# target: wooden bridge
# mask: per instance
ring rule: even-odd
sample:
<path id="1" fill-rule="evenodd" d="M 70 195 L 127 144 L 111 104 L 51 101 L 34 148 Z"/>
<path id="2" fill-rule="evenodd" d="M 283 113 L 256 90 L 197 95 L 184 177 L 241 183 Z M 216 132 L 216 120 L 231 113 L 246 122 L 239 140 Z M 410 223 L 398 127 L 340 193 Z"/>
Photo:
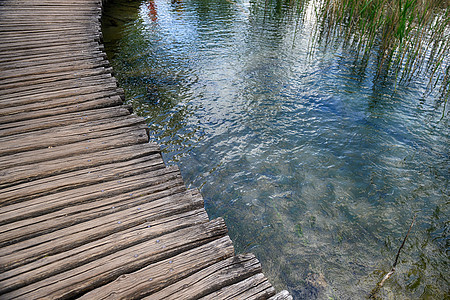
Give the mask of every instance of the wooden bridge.
<path id="1" fill-rule="evenodd" d="M 131 114 L 131 107 L 122 104 L 124 96 L 113 76 L 101 44 L 100 20 L 102 3 L 98 0 L 0 0 L 0 299 L 78 298 L 89 299 L 120 298 L 137 299 L 293 299 L 285 290 L 277 294 L 263 274 L 259 262 L 252 254 L 234 255 L 234 250 L 223 219 L 209 220 L 198 190 L 187 190 L 177 167 L 165 167 L 157 144 L 148 142 L 147 126 L 144 119 Z"/>

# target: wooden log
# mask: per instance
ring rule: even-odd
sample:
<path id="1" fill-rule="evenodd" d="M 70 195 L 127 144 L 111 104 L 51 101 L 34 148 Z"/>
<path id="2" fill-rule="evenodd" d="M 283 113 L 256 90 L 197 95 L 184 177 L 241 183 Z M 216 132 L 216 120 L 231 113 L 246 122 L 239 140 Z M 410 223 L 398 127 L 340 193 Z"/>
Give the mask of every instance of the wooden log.
<path id="1" fill-rule="evenodd" d="M 2 273 L 0 273 L 0 293 L 6 293 L 74 268 L 109 255 L 113 253 L 150 239 L 154 239 L 163 235 L 196 225 L 205 223 L 209 221 L 206 211 L 202 208 L 171 215 L 167 217 L 153 220 L 107 236 L 105 237 L 58 254 L 48 256 L 30 263 Z"/>
<path id="2" fill-rule="evenodd" d="M 268 281 L 262 273 L 258 273 L 258 274 L 232 285 L 223 288 L 218 291 L 214 292 L 203 297 L 198 299 L 204 300 L 225 299 L 244 299 L 248 300 L 259 299 L 265 299 L 269 298 L 274 295 L 275 295 L 275 291 Z"/>
<path id="3" fill-rule="evenodd" d="M 160 288 L 174 281 L 179 277 L 229 257 L 234 253 L 231 241 L 228 236 L 219 238 L 227 232 L 223 220 L 219 219 L 187 229 L 182 229 L 162 237 L 144 242 L 81 266 L 3 295 L 7 298 L 18 297 L 32 299 L 37 299 L 42 297 L 61 298 L 72 298 L 108 282 L 120 276 L 117 284 L 131 278 L 144 281 L 142 285 L 128 285 L 128 289 L 143 287 L 147 290 Z M 84 299 L 92 299 L 94 294 L 96 299 L 101 299 L 105 296 L 113 294 L 110 289 L 101 287 L 90 294 L 86 294 Z M 126 287 L 113 292 L 127 292 Z M 127 276 L 121 274 L 135 272 Z"/>
<path id="4" fill-rule="evenodd" d="M 261 266 L 259 262 L 253 254 L 242 254 L 219 262 L 207 268 L 198 271 L 190 276 L 180 280 L 153 294 L 143 299 L 146 300 L 156 299 L 175 300 L 186 300 L 197 299 L 206 295 L 243 280 L 261 272 Z"/>

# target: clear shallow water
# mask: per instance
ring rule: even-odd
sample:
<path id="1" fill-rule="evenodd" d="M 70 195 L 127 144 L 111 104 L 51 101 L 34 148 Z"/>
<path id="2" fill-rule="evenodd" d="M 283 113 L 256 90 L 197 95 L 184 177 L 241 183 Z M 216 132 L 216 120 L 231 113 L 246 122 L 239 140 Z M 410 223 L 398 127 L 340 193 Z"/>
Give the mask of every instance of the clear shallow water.
<path id="1" fill-rule="evenodd" d="M 264 4 L 218 0 L 193 0 L 176 2 L 157 0 L 153 2 L 115 2 L 106 10 L 103 30 L 106 49 L 117 76 L 136 112 L 146 117 L 154 139 L 162 145 L 166 162 L 179 165 L 187 185 L 201 189 L 210 218 L 224 217 L 238 252 L 254 252 L 261 261 L 265 273 L 277 289 L 289 289 L 296 299 L 361 299 L 366 297 L 391 267 L 398 249 L 415 212 L 417 219 L 402 253 L 395 273 L 378 294 L 382 299 L 443 299 L 448 297 L 449 251 L 449 142 L 448 109 L 443 120 L 437 92 L 424 94 L 427 78 L 420 78 L 406 86 L 395 85 L 393 77 L 375 81 L 371 63 L 366 70 L 353 61 L 354 53 L 337 48 L 327 48 L 310 43 L 313 18 L 299 24 L 286 7 L 271 6 L 264 11 Z"/>

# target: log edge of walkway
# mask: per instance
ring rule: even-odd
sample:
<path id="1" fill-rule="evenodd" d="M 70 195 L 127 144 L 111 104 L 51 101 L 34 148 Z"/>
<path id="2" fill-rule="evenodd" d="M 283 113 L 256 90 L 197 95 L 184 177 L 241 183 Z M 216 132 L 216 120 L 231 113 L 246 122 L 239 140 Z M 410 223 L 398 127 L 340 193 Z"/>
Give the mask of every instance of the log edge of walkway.
<path id="1" fill-rule="evenodd" d="M 293 299 L 287 291 L 276 292 L 262 272 L 261 265 L 253 254 L 236 255 L 223 218 L 209 220 L 199 190 L 186 188 L 178 168 L 164 165 L 158 144 L 150 142 L 145 119 L 132 114 L 132 109 L 123 103 L 125 94 L 118 86 L 104 52 L 100 23 L 104 0 L 5 0 L 0 3 L 0 299 L 67 299 L 72 298 L 95 299 L 269 299 L 274 300 Z"/>

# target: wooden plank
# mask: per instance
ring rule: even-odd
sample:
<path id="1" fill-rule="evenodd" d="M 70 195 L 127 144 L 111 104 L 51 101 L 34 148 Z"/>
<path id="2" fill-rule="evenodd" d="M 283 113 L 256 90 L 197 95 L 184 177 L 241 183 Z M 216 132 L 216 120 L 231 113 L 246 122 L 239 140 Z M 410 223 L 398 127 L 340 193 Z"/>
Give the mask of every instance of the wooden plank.
<path id="1" fill-rule="evenodd" d="M 83 5 L 89 7 L 101 7 L 102 5 L 102 1 L 98 0 L 72 0 L 69 2 L 66 1 L 62 2 L 59 0 L 8 0 L 8 5 L 21 5 L 19 6 L 27 5 L 34 6 L 32 7 L 39 6 L 53 5 L 64 6 L 78 6 Z"/>
<path id="2" fill-rule="evenodd" d="M 51 64 L 37 66 L 24 63 L 15 63 L 16 69 L 12 68 L 8 70 L 3 69 L 3 70 L 0 74 L 0 78 L 8 78 L 15 77 L 24 76 L 32 74 L 40 74 L 54 72 L 58 70 L 63 70 L 70 71 L 80 69 L 102 67 L 108 67 L 108 61 L 103 58 L 95 57 L 91 57 L 93 58 L 81 59 L 75 61 L 71 60 L 61 62 L 55 61 Z"/>
<path id="3" fill-rule="evenodd" d="M 73 204 L 68 207 L 63 207 L 59 210 L 34 217 L 3 225 L 0 229 L 2 235 L 0 241 L 1 247 L 28 239 L 51 232 L 60 228 L 69 226 L 94 219 L 111 213 L 111 207 L 114 207 L 115 212 L 134 206 L 140 205 L 146 202 L 185 192 L 187 192 L 182 181 L 177 173 L 169 173 L 161 176 L 153 181 L 153 185 L 137 190 L 133 190 L 133 193 L 125 193 L 117 196 L 104 198 L 97 201 L 86 203 Z"/>
<path id="4" fill-rule="evenodd" d="M 268 300 L 293 300 L 293 298 L 289 293 L 288 291 L 284 290 L 269 298 Z"/>
<path id="5" fill-rule="evenodd" d="M 114 253 L 103 258 L 59 274 L 4 295 L 5 298 L 22 297 L 30 299 L 36 299 L 44 297 L 57 298 L 72 298 L 119 277 L 115 284 L 124 282 L 128 278 L 142 279 L 147 290 L 172 282 L 181 276 L 229 257 L 233 254 L 233 247 L 229 236 L 218 238 L 226 233 L 226 228 L 222 219 L 213 221 L 177 231 Z M 96 299 L 102 299 L 104 294 L 112 295 L 119 292 L 123 293 L 128 290 L 125 288 L 116 290 L 112 294 L 108 285 L 104 285 L 90 294 L 85 295 L 84 299 L 92 299 L 94 294 Z M 138 288 L 139 285 L 128 286 L 128 289 Z M 121 274 L 135 272 L 127 276 Z M 150 281 L 149 278 L 155 279 Z"/>
<path id="6" fill-rule="evenodd" d="M 61 126 L 74 125 L 74 124 L 85 123 L 102 119 L 121 117 L 130 115 L 131 107 L 125 106 L 113 106 L 115 107 L 110 107 L 92 110 L 62 114 L 36 119 L 21 121 L 0 124 L 0 137 L 10 135 L 23 133 Z"/>
<path id="7" fill-rule="evenodd" d="M 75 51 L 73 52 L 79 51 L 81 45 L 64 44 L 66 45 L 53 45 L 47 46 L 43 45 L 32 49 L 28 49 L 11 51 L 0 52 L 0 61 L 7 61 L 11 57 L 24 56 L 28 57 L 36 54 L 43 53 L 48 54 L 52 53 L 56 53 L 64 51 Z M 100 49 L 100 45 L 96 42 L 86 42 L 82 44 L 84 44 L 86 48 Z"/>
<path id="8" fill-rule="evenodd" d="M 110 96 L 105 93 L 95 93 L 97 94 L 84 95 L 77 97 L 70 99 L 58 99 L 58 101 L 50 101 L 50 106 L 45 103 L 38 103 L 8 108 L 2 110 L 0 114 L 0 124 L 4 124 L 12 122 L 18 122 L 26 120 L 35 119 L 77 112 L 81 112 L 115 106 L 124 105 L 121 96 Z M 80 102 L 81 98 L 86 99 L 86 102 Z M 75 104 L 66 105 L 69 103 L 75 103 Z"/>
<path id="9" fill-rule="evenodd" d="M 120 107 L 125 93 L 118 87 L 103 50 L 100 22 L 102 0 L 8 0 L 0 3 L 0 189 L 0 290 L 1 298 L 72 298 L 80 296 L 87 299 L 156 297 L 165 299 L 212 298 L 216 295 L 223 297 L 253 299 L 287 296 L 282 293 L 276 294 L 262 274 L 259 263 L 253 255 L 243 255 L 233 258 L 233 247 L 222 219 L 209 221 L 199 191 L 185 189 L 178 167 L 165 168 L 158 145 L 148 143 L 148 130 L 144 119 L 128 115 L 131 111 L 125 106 Z"/>
<path id="10" fill-rule="evenodd" d="M 20 5 L 20 9 L 26 12 L 30 12 L 31 13 L 35 11 L 44 13 L 47 12 L 59 11 L 66 14 L 69 17 L 67 9 L 70 8 L 74 10 L 72 15 L 77 15 L 82 14 L 85 12 L 95 12 L 99 14 L 103 11 L 100 5 L 92 5 L 92 3 L 87 2 L 83 4 L 79 4 L 75 5 L 75 3 L 69 3 L 59 2 L 59 5 L 53 5 L 50 7 L 44 7 L 40 6 L 44 3 L 33 3 L 29 1 L 25 1 L 20 4 L 16 2 L 9 0 L 7 6 L 0 6 L 0 12 L 17 12 L 17 7 L 14 7 Z"/>
<path id="11" fill-rule="evenodd" d="M 33 218 L 54 212 L 70 206 L 96 201 L 100 201 L 108 197 L 113 197 L 127 194 L 129 199 L 132 195 L 133 191 L 144 189 L 149 186 L 157 185 L 158 183 L 166 181 L 166 177 L 179 178 L 179 169 L 175 167 L 169 167 L 163 169 L 155 170 L 124 178 L 102 182 L 94 185 L 74 189 L 44 196 L 35 198 L 9 205 L 0 207 L 0 221 L 2 225 L 27 219 L 28 218 Z"/>
<path id="12" fill-rule="evenodd" d="M 84 25 L 88 26 L 100 19 L 100 16 L 96 14 L 76 16 L 72 19 L 68 18 L 68 14 L 64 15 L 56 13 L 54 16 L 47 14 L 35 15 L 24 13 L 21 15 L 15 15 L 8 13 L 1 22 L 0 27 L 5 27 L 13 25 L 24 28 L 28 28 L 29 26 L 33 26 L 43 24 L 48 26 L 60 24 L 65 27 L 68 22 L 72 22 L 79 25 Z"/>
<path id="13" fill-rule="evenodd" d="M 17 134 L 12 136 L 8 136 L 0 137 L 0 155 L 5 155 L 20 152 L 35 150 L 45 148 L 50 148 L 61 145 L 108 136 L 128 132 L 132 132 L 141 129 L 147 129 L 144 118 L 132 116 L 125 116 L 108 119 L 107 118 L 88 122 L 81 124 L 74 124 L 61 127 L 44 129 L 28 133 Z M 40 139 L 35 139 L 36 135 L 39 135 Z M 83 114 L 81 114 L 79 119 L 83 118 Z"/>
<path id="14" fill-rule="evenodd" d="M 76 41 L 93 42 L 99 42 L 99 40 L 93 38 L 97 38 L 97 33 L 85 33 L 80 32 L 76 33 L 73 31 L 67 33 L 67 36 L 65 36 L 60 32 L 51 32 L 35 33 L 33 34 L 29 33 L 19 32 L 15 34 L 4 33 L 0 39 L 3 41 L 2 47 L 6 49 L 8 45 L 17 46 L 22 42 L 25 45 L 30 45 L 34 43 L 39 44 L 43 44 L 47 39 L 53 43 L 58 43 L 63 44 L 68 43 L 72 43 Z"/>
<path id="15" fill-rule="evenodd" d="M 92 34 L 79 32 L 75 34 L 74 32 L 69 32 L 65 35 L 57 32 L 55 33 L 49 32 L 51 33 L 40 33 L 29 34 L 25 33 L 9 34 L 4 33 L 1 38 L 3 48 L 7 48 L 8 45 L 18 46 L 19 43 L 30 44 L 36 43 L 41 44 L 49 40 L 54 43 L 58 42 L 62 44 L 68 42 L 83 41 L 98 42 L 98 40 L 92 40 L 95 36 Z"/>
<path id="16" fill-rule="evenodd" d="M 96 155 L 88 154 L 84 154 L 42 162 L 33 165 L 19 166 L 0 171 L 0 188 L 4 188 L 10 184 L 14 184 L 16 185 L 23 182 L 39 179 L 45 177 L 57 175 L 62 173 L 74 171 L 82 169 L 91 168 L 102 165 L 129 160 L 157 153 L 155 149 L 146 145 L 139 144 L 126 147 L 110 149 L 94 153 Z"/>
<path id="17" fill-rule="evenodd" d="M 9 107 L 16 105 L 22 105 L 37 102 L 72 96 L 87 94 L 109 90 L 117 90 L 117 81 L 108 74 L 100 74 L 102 75 L 92 76 L 84 78 L 61 81 L 57 85 L 53 84 L 31 84 L 25 88 L 24 87 L 7 90 L 0 90 L 0 108 Z M 10 100 L 14 98 L 14 102 Z"/>
<path id="18" fill-rule="evenodd" d="M 56 159 L 87 153 L 94 153 L 99 151 L 136 144 L 145 143 L 149 140 L 145 129 L 139 129 L 137 130 L 127 131 L 122 133 L 113 131 L 111 135 L 90 140 L 85 140 L 68 144 L 56 146 L 49 148 L 41 149 L 10 154 L 11 155 L 0 156 L 0 170 L 11 168 L 17 166 L 23 166 L 46 161 Z M 149 147 L 159 148 L 155 144 L 151 144 Z"/>
<path id="19" fill-rule="evenodd" d="M 12 90 L 19 89 L 23 91 L 26 90 L 31 90 L 39 86 L 49 86 L 59 85 L 60 83 L 74 80 L 76 81 L 80 81 L 84 79 L 94 78 L 96 76 L 106 74 L 105 78 L 110 79 L 112 68 L 97 67 L 86 70 L 69 71 L 53 73 L 24 76 L 17 78 L 12 78 L 0 80 L 0 93 L 4 95 L 11 93 Z"/>
<path id="20" fill-rule="evenodd" d="M 95 22 L 101 18 L 99 14 L 94 12 L 89 13 L 81 15 L 72 16 L 71 14 L 56 12 L 55 10 L 54 14 L 36 12 L 35 14 L 28 12 L 24 11 L 19 13 L 15 13 L 9 12 L 4 15 L 1 25 L 19 24 L 17 25 L 22 26 L 32 25 L 40 23 L 51 24 L 57 24 L 61 23 L 64 27 L 68 22 L 72 22 L 78 24 L 85 24 L 89 25 Z M 63 21 L 67 21 L 64 23 Z"/>
<path id="21" fill-rule="evenodd" d="M 142 203 L 138 206 L 115 212 L 115 208 L 109 207 L 110 213 L 109 214 L 64 228 L 16 243 L 2 247 L 0 255 L 0 267 L 5 271 L 34 261 L 48 255 L 52 255 L 66 251 L 117 232 L 148 222 L 148 221 L 166 217 L 178 213 L 199 208 L 198 205 L 204 203 L 194 200 L 189 192 L 172 195 L 146 203 Z"/>
<path id="22" fill-rule="evenodd" d="M 62 56 L 56 57 L 53 60 L 47 57 L 40 59 L 34 59 L 19 61 L 12 61 L 14 62 L 0 64 L 0 70 L 2 73 L 11 72 L 11 76 L 13 76 L 19 72 L 27 72 L 27 74 L 33 74 L 34 70 L 38 70 L 36 72 L 51 70 L 56 66 L 54 65 L 63 66 L 72 66 L 76 67 L 78 65 L 71 60 L 76 60 L 80 65 L 84 65 L 86 66 L 90 64 L 96 67 L 111 67 L 108 61 L 105 56 L 98 55 L 94 55 L 88 56 L 80 55 L 74 59 L 67 56 L 66 57 Z M 3 76 L 10 76 L 8 74 Z M 39 70 L 41 68 L 44 70 Z"/>
<path id="23" fill-rule="evenodd" d="M 50 4 L 51 3 L 31 3 L 28 1 L 20 3 L 12 1 L 8 1 L 8 6 L 0 6 L 0 13 L 17 12 L 18 9 L 31 13 L 35 11 L 43 13 L 48 12 L 50 13 L 56 11 L 67 14 L 69 11 L 77 13 L 92 12 L 99 14 L 102 12 L 102 8 L 91 4 L 87 2 L 82 4 L 54 2 Z"/>
<path id="24" fill-rule="evenodd" d="M 122 275 L 113 282 L 98 288 L 80 298 L 81 299 L 92 299 L 93 296 L 97 299 L 137 299 L 155 292 L 205 267 L 207 267 L 217 262 L 232 256 L 234 251 L 228 236 L 222 238 L 167 259 L 148 266 L 133 273 Z"/>
<path id="25" fill-rule="evenodd" d="M 64 52 L 57 54 L 51 55 L 43 54 L 39 56 L 28 58 L 24 58 L 15 60 L 11 60 L 8 62 L 4 62 L 0 63 L 0 70 L 5 70 L 25 67 L 30 66 L 51 65 L 52 63 L 65 62 L 75 60 L 75 61 L 87 59 L 106 59 L 106 54 L 100 51 L 92 51 L 88 53 L 83 52 L 73 53 L 68 53 Z"/>
<path id="26" fill-rule="evenodd" d="M 253 254 L 242 254 L 219 262 L 207 268 L 198 271 L 190 276 L 178 281 L 171 285 L 145 298 L 147 300 L 155 299 L 174 300 L 186 300 L 197 299 L 211 293 L 250 277 L 261 272 L 261 266 L 259 262 Z"/>
<path id="27" fill-rule="evenodd" d="M 66 107 L 72 107 L 72 111 L 80 111 L 87 110 L 82 108 L 83 104 L 89 106 L 89 102 L 95 102 L 99 100 L 105 101 L 105 98 L 110 98 L 112 102 L 118 101 L 116 95 L 122 100 L 124 99 L 123 92 L 120 88 L 101 89 L 100 87 L 96 90 L 79 88 L 73 91 L 73 95 L 67 94 L 63 97 L 50 97 L 45 101 L 36 96 L 37 101 L 33 102 L 26 101 L 26 99 L 21 103 L 19 103 L 15 106 L 11 106 L 0 108 L 0 116 L 7 116 L 22 113 L 57 108 Z M 76 91 L 80 91 L 80 94 L 76 94 Z M 21 119 L 28 119 L 26 116 Z M 6 120 L 1 122 L 8 122 Z"/>
<path id="28" fill-rule="evenodd" d="M 15 6 L 7 5 L 9 6 L 0 6 L 0 13 L 5 14 L 2 16 L 14 16 L 14 17 L 23 15 L 46 16 L 55 14 L 59 15 L 66 16 L 67 20 L 71 21 L 81 16 L 89 16 L 94 15 L 96 16 L 101 15 L 102 11 L 100 7 L 77 6 L 61 7 L 53 6 L 49 7 L 45 7 L 33 6 L 25 5 L 19 9 Z M 67 10 L 69 7 L 72 11 L 73 9 L 72 14 L 69 14 Z"/>
<path id="29" fill-rule="evenodd" d="M 33 39 L 35 40 L 29 40 L 23 39 L 16 41 L 11 41 L 4 37 L 1 39 L 3 43 L 0 46 L 0 51 L 12 51 L 34 49 L 38 49 L 46 47 L 65 45 L 77 45 L 86 43 L 89 44 L 94 43 L 98 45 L 97 41 L 93 40 L 93 35 L 89 35 L 82 38 L 79 35 L 74 38 L 68 37 L 65 39 L 41 40 Z"/>
<path id="30" fill-rule="evenodd" d="M 52 22 L 51 19 L 44 19 L 28 20 L 24 18 L 18 19 L 16 21 L 12 20 L 0 22 L 0 31 L 7 32 L 20 32 L 25 31 L 38 30 L 42 31 L 41 28 L 47 29 L 53 29 L 56 27 L 69 30 L 75 28 L 84 28 L 94 31 L 92 30 L 100 31 L 99 21 L 98 18 L 92 17 L 93 18 L 83 20 L 68 22 L 70 20 L 66 20 L 66 22 Z"/>
<path id="31" fill-rule="evenodd" d="M 90 34 L 93 36 L 101 35 L 100 26 L 85 26 L 87 25 L 80 26 L 76 26 L 72 25 L 71 27 L 62 27 L 64 26 L 50 27 L 36 26 L 33 28 L 29 27 L 23 28 L 19 26 L 20 30 L 14 30 L 18 26 L 4 29 L 0 27 L 0 31 L 3 35 L 26 34 L 37 34 L 63 32 L 82 32 Z M 21 60 L 18 56 L 15 60 Z"/>
<path id="32" fill-rule="evenodd" d="M 116 80 L 112 78 L 110 73 L 103 73 L 103 74 L 80 78 L 67 80 L 61 80 L 56 83 L 46 83 L 32 84 L 7 90 L 0 90 L 0 106 L 5 107 L 11 107 L 11 98 L 19 105 L 34 103 L 46 100 L 45 95 L 48 95 L 48 100 L 52 100 L 56 98 L 64 98 L 70 96 L 82 95 L 111 90 L 117 93 L 117 84 Z"/>
<path id="33" fill-rule="evenodd" d="M 19 10 L 17 7 L 6 6 L 0 6 L 0 13 L 6 18 L 16 18 L 20 19 L 29 16 L 33 19 L 43 19 L 43 18 L 55 15 L 56 16 L 65 16 L 68 24 L 74 22 L 80 18 L 87 17 L 97 17 L 101 16 L 101 8 L 85 7 L 78 7 L 77 9 L 73 8 L 75 10 L 71 13 L 69 13 L 63 9 L 58 7 L 51 7 L 41 8 L 34 6 L 30 6 L 26 5 Z"/>
<path id="34" fill-rule="evenodd" d="M 209 221 L 207 213 L 203 208 L 199 208 L 157 219 L 147 221 L 147 222 L 116 233 L 58 254 L 47 256 L 33 262 L 2 273 L 0 273 L 0 293 L 6 293 L 71 269 L 101 258 L 116 252 L 147 240 L 156 238 L 169 233 L 192 226 L 205 223 Z"/>
<path id="35" fill-rule="evenodd" d="M 89 122 L 102 119 L 127 116 L 130 115 L 131 107 L 127 106 L 114 106 L 116 107 L 111 107 L 93 110 L 63 114 L 56 115 L 37 119 L 28 120 L 6 123 L 0 124 L 0 137 L 17 134 L 57 127 Z"/>
<path id="36" fill-rule="evenodd" d="M 101 7 L 103 2 L 104 1 L 98 0 L 72 0 L 69 2 L 65 1 L 63 2 L 59 0 L 8 0 L 8 5 L 24 5 L 24 4 L 32 6 L 51 5 L 71 6 L 75 6 L 84 5 L 90 7 Z"/>
<path id="37" fill-rule="evenodd" d="M 166 167 L 159 154 L 135 159 L 128 161 L 99 166 L 95 167 L 44 178 L 4 188 L 0 197 L 0 203 L 3 205 L 26 200 L 35 197 L 83 186 L 90 185 L 109 180 L 118 179 L 159 169 Z"/>
<path id="38" fill-rule="evenodd" d="M 45 47 L 33 49 L 23 50 L 19 50 L 12 52 L 8 52 L 0 53 L 0 64 L 7 63 L 13 61 L 17 61 L 19 56 L 14 55 L 14 53 L 27 59 L 34 58 L 45 56 L 57 55 L 62 52 L 70 52 L 75 53 L 79 52 L 82 53 L 86 51 L 76 45 L 58 45 L 60 46 Z M 91 42 L 91 45 L 86 46 L 89 48 L 92 48 L 92 51 L 102 51 L 104 47 L 95 42 Z M 1 33 L 1 27 L 0 29 L 0 35 Z"/>
<path id="39" fill-rule="evenodd" d="M 232 285 L 223 288 L 218 291 L 214 292 L 198 299 L 204 300 L 225 299 L 244 299 L 248 300 L 259 299 L 265 299 L 269 298 L 274 295 L 275 295 L 275 291 L 268 281 L 262 273 L 258 273 L 258 274 Z"/>
<path id="40" fill-rule="evenodd" d="M 105 67 L 109 66 L 108 62 L 104 59 L 94 58 L 89 59 L 75 61 L 55 62 L 52 64 L 36 66 L 21 66 L 17 64 L 15 65 L 16 69 L 4 70 L 0 73 L 0 79 L 13 78 L 32 75 L 45 74 L 58 73 L 64 71 L 72 71 L 85 69 L 90 68 Z"/>

